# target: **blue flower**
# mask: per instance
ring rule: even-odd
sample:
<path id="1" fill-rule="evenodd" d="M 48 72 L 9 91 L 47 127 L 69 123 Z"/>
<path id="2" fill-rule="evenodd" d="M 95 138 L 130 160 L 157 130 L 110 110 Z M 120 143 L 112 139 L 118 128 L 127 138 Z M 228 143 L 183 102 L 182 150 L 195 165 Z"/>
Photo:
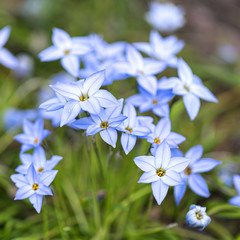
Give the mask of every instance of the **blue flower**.
<path id="1" fill-rule="evenodd" d="M 155 90 L 157 87 L 157 81 L 155 77 L 153 75 L 159 73 L 164 70 L 165 66 L 165 64 L 157 60 L 146 58 L 144 59 L 141 55 L 133 46 L 129 45 L 127 45 L 126 50 L 126 59 L 127 61 L 120 62 L 115 64 L 115 66 L 119 73 L 125 74 L 130 77 L 136 77 L 138 84 L 147 91 L 152 94 L 156 94 Z"/>
<path id="2" fill-rule="evenodd" d="M 85 55 L 86 54 L 90 52 L 91 50 L 84 40 L 83 42 L 82 38 L 76 37 L 71 38 L 68 33 L 58 28 L 54 28 L 53 31 L 52 39 L 53 45 L 42 51 L 39 55 L 40 60 L 44 62 L 47 61 L 51 61 L 61 59 L 61 63 L 64 69 L 74 76 L 75 77 L 77 77 L 79 72 L 80 66 L 80 61 L 79 56 Z"/>
<path id="3" fill-rule="evenodd" d="M 152 92 L 154 92 L 155 93 L 150 93 L 146 91 L 142 88 L 139 88 L 140 93 L 132 96 L 127 99 L 126 101 L 139 108 L 140 113 L 146 112 L 147 111 L 152 110 L 155 115 L 162 117 L 169 117 L 170 110 L 169 107 L 168 103 L 173 97 L 174 96 L 171 91 L 166 91 L 158 90 L 157 85 L 157 80 L 154 76 L 153 78 L 155 79 L 156 83 L 155 88 L 152 88 Z"/>
<path id="4" fill-rule="evenodd" d="M 167 193 L 169 186 L 174 186 L 182 184 L 182 179 L 179 173 L 184 170 L 187 166 L 189 164 L 189 160 L 185 158 L 181 157 L 176 157 L 172 158 L 170 149 L 168 144 L 164 141 L 157 149 L 156 152 L 155 157 L 151 156 L 140 156 L 133 159 L 135 163 L 141 170 L 145 171 L 140 178 L 138 182 L 141 183 L 152 183 L 152 188 L 153 194 L 158 204 L 160 205 L 164 199 Z"/>
<path id="5" fill-rule="evenodd" d="M 43 130 L 44 124 L 44 123 L 43 119 L 39 118 L 33 123 L 25 119 L 23 122 L 23 131 L 24 133 L 16 135 L 14 138 L 14 139 L 22 144 L 21 150 L 21 154 L 22 153 L 33 148 L 39 147 L 41 143 L 50 133 L 48 130 L 44 129 Z"/>
<path id="6" fill-rule="evenodd" d="M 66 99 L 66 103 L 63 106 L 64 100 L 60 102 L 55 98 L 43 103 L 40 107 L 50 111 L 59 110 L 62 106 L 63 108 L 61 119 L 61 123 L 60 126 L 62 126 L 69 123 L 76 118 L 79 113 L 83 110 L 88 112 L 92 114 L 97 114 L 101 111 L 101 107 L 114 107 L 118 105 L 116 98 L 110 93 L 106 90 L 99 90 L 104 80 L 104 71 L 100 71 L 90 76 L 85 80 L 80 80 L 76 82 L 70 83 L 58 83 L 54 85 L 51 85 L 51 88 L 57 93 Z"/>
<path id="7" fill-rule="evenodd" d="M 121 143 L 124 150 L 125 154 L 127 154 L 132 150 L 136 143 L 137 137 L 138 137 L 142 138 L 147 136 L 150 132 L 149 128 L 140 125 L 138 119 L 137 114 L 135 108 L 130 104 L 128 103 L 124 106 L 123 111 L 123 115 L 127 117 L 127 119 L 120 124 L 117 128 L 120 131 L 122 131 L 121 139 Z"/>
<path id="8" fill-rule="evenodd" d="M 170 119 L 166 118 L 162 118 L 155 127 L 153 124 L 153 126 L 152 133 L 148 135 L 147 141 L 152 144 L 153 149 L 152 147 L 151 151 L 154 156 L 155 153 L 157 148 L 164 142 L 166 142 L 169 146 L 171 148 L 178 148 L 178 144 L 180 144 L 184 141 L 186 140 L 185 137 L 177 133 L 173 132 L 171 132 L 171 123 Z"/>
<path id="9" fill-rule="evenodd" d="M 230 204 L 240 207 L 240 175 L 234 175 L 233 178 L 233 182 L 234 186 L 238 193 L 238 195 L 234 197 L 233 197 L 229 200 L 229 204 Z"/>
<path id="10" fill-rule="evenodd" d="M 177 65 L 178 60 L 175 55 L 179 53 L 182 49 L 184 46 L 184 42 L 180 40 L 178 40 L 175 36 L 171 36 L 164 38 L 156 31 L 152 30 L 150 34 L 150 43 L 141 42 L 135 43 L 134 44 L 135 47 L 139 50 L 143 52 L 151 57 L 160 61 L 164 63 L 165 65 L 165 69 L 167 66 L 176 67 Z"/>
<path id="11" fill-rule="evenodd" d="M 200 98 L 207 101 L 213 102 L 217 102 L 217 100 L 215 96 L 204 86 L 199 78 L 193 74 L 190 68 L 187 64 L 186 62 L 181 59 L 179 59 L 178 68 L 178 72 L 179 78 L 173 77 L 174 78 L 164 79 L 159 82 L 159 89 L 172 89 L 174 94 L 183 96 L 183 101 L 189 116 L 190 116 L 191 121 L 195 119 L 199 111 L 200 107 Z"/>
<path id="12" fill-rule="evenodd" d="M 58 171 L 56 170 L 49 171 L 45 171 L 40 174 L 37 173 L 32 163 L 28 169 L 27 173 L 26 175 L 18 174 L 12 174 L 11 179 L 16 185 L 19 188 L 16 193 L 14 201 L 15 200 L 22 200 L 28 198 L 30 198 L 29 199 L 31 203 L 38 213 L 40 213 L 42 205 L 43 196 L 46 195 L 52 195 L 52 192 L 49 186 L 51 184 L 55 177 Z"/>
<path id="13" fill-rule="evenodd" d="M 171 3 L 167 3 L 151 2 L 150 5 L 150 11 L 146 14 L 146 18 L 147 22 L 160 31 L 166 33 L 172 32 L 184 26 L 185 22 L 185 18 L 184 16 L 185 12 L 183 8 L 175 5 Z"/>
<path id="14" fill-rule="evenodd" d="M 206 213 L 206 207 L 203 207 L 195 205 L 191 205 L 187 214 L 186 215 L 186 222 L 190 227 L 195 228 L 200 231 L 201 231 L 210 223 L 211 219 Z"/>
<path id="15" fill-rule="evenodd" d="M 34 168 L 35 168 L 36 172 L 41 173 L 48 170 L 52 170 L 58 163 L 62 158 L 61 156 L 54 155 L 50 160 L 46 160 L 45 152 L 44 151 L 42 147 L 38 147 L 34 149 L 33 155 L 24 153 L 20 154 L 20 159 L 23 164 L 18 166 L 15 170 L 17 172 L 25 175 L 30 165 L 33 164 Z"/>
<path id="16" fill-rule="evenodd" d="M 76 129 L 87 129 L 87 135 L 94 135 L 99 132 L 102 139 L 107 143 L 115 148 L 116 147 L 117 137 L 117 132 L 116 128 L 127 118 L 121 114 L 123 103 L 123 99 L 121 99 L 117 101 L 119 102 L 118 106 L 110 108 L 105 109 L 101 108 L 99 113 L 97 115 L 93 114 L 92 113 L 90 117 L 81 118 L 72 123 L 71 126 Z"/>
<path id="17" fill-rule="evenodd" d="M 211 170 L 223 162 L 219 161 L 209 158 L 201 158 L 201 157 L 203 153 L 203 148 L 200 144 L 189 149 L 185 155 L 185 157 L 190 159 L 191 160 L 188 167 L 182 172 L 182 176 L 184 184 L 180 186 L 176 186 L 174 189 L 174 193 L 175 199 L 177 205 L 179 204 L 186 191 L 187 183 L 188 182 L 190 189 L 198 195 L 206 198 L 210 196 L 210 195 L 206 181 L 204 179 L 199 173 L 207 172 Z"/>
<path id="18" fill-rule="evenodd" d="M 0 63 L 6 67 L 11 69 L 15 69 L 17 67 L 18 63 L 17 59 L 5 48 L 3 47 L 6 43 L 8 39 L 10 34 L 10 30 L 11 30 L 9 26 L 7 26 L 0 30 Z"/>

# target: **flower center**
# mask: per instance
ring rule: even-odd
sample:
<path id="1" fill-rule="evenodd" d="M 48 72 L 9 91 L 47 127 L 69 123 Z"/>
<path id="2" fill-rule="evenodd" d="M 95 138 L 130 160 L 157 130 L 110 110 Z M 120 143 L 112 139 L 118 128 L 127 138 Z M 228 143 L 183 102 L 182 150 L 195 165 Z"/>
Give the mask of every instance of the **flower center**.
<path id="1" fill-rule="evenodd" d="M 87 93 L 86 95 L 82 95 L 79 99 L 81 100 L 79 101 L 85 101 L 89 99 L 89 97 Z"/>
<path id="2" fill-rule="evenodd" d="M 184 171 L 185 176 L 186 175 L 190 175 L 192 173 L 192 169 L 189 167 L 187 167 Z"/>
<path id="3" fill-rule="evenodd" d="M 158 100 L 153 100 L 152 103 L 153 104 L 155 105 L 158 104 Z"/>
<path id="4" fill-rule="evenodd" d="M 38 138 L 36 138 L 35 140 L 34 138 L 34 143 L 38 143 Z"/>
<path id="5" fill-rule="evenodd" d="M 194 214 L 196 214 L 196 218 L 199 220 L 201 220 L 203 217 L 202 213 L 199 211 L 198 211 Z"/>
<path id="6" fill-rule="evenodd" d="M 32 186 L 32 188 L 35 192 L 39 187 L 40 186 L 36 183 L 35 182 Z"/>
<path id="7" fill-rule="evenodd" d="M 155 138 L 154 141 L 155 144 L 160 144 L 161 142 L 162 141 L 158 138 Z"/>
<path id="8" fill-rule="evenodd" d="M 125 130 L 128 130 L 131 134 L 133 130 L 131 129 L 133 128 L 127 127 L 126 126 Z"/>
<path id="9" fill-rule="evenodd" d="M 100 127 L 106 129 L 108 128 L 109 124 L 106 120 L 105 122 L 101 122 L 101 123 Z"/>
<path id="10" fill-rule="evenodd" d="M 45 168 L 41 167 L 38 169 L 38 173 L 42 172 L 44 169 Z"/>
<path id="11" fill-rule="evenodd" d="M 70 52 L 70 50 L 68 49 L 64 51 L 64 54 L 65 56 L 69 54 Z"/>
<path id="12" fill-rule="evenodd" d="M 156 174 L 160 177 L 164 176 L 166 172 L 166 171 L 161 168 L 160 168 L 156 170 Z"/>
<path id="13" fill-rule="evenodd" d="M 190 89 L 185 83 L 184 88 L 187 92 L 190 92 Z"/>

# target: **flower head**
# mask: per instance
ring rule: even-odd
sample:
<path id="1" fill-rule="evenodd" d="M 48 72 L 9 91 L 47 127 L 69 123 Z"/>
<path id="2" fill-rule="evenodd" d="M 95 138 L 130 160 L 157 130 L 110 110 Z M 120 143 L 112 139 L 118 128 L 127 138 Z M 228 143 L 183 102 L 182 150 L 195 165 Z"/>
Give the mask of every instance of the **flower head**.
<path id="1" fill-rule="evenodd" d="M 230 204 L 240 207 L 240 175 L 234 175 L 233 178 L 233 182 L 234 186 L 238 193 L 238 195 L 234 197 L 232 197 L 229 201 Z"/>
<path id="2" fill-rule="evenodd" d="M 190 68 L 187 64 L 186 62 L 181 59 L 179 59 L 178 66 L 178 72 L 179 78 L 174 77 L 172 78 L 166 79 L 166 78 L 159 82 L 159 86 L 158 84 L 159 89 L 172 89 L 173 93 L 177 95 L 182 95 L 183 97 L 183 101 L 189 116 L 190 116 L 191 121 L 195 119 L 199 111 L 200 107 L 200 98 L 207 101 L 213 102 L 217 102 L 217 100 L 215 96 L 204 86 L 199 78 L 193 74 Z"/>
<path id="3" fill-rule="evenodd" d="M 41 143 L 50 133 L 48 130 L 44 129 L 43 130 L 44 124 L 44 123 L 43 119 L 39 118 L 33 123 L 25 119 L 24 118 L 23 125 L 23 131 L 24 133 L 16 135 L 14 138 L 14 139 L 22 144 L 21 151 L 22 153 L 33 148 L 39 147 Z"/>
<path id="4" fill-rule="evenodd" d="M 9 26 L 7 26 L 0 30 L 0 63 L 6 67 L 11 69 L 15 69 L 18 65 L 18 61 L 7 49 L 3 47 L 6 43 L 8 39 L 10 34 L 10 30 L 11 30 Z"/>
<path id="5" fill-rule="evenodd" d="M 170 3 L 166 3 L 152 2 L 150 5 L 150 11 L 146 14 L 146 18 L 147 22 L 153 26 L 155 28 L 163 32 L 167 33 L 172 32 L 184 26 L 185 22 L 185 18 L 184 16 L 185 12 L 182 7 L 176 6 L 174 4 Z"/>
<path id="6" fill-rule="evenodd" d="M 42 172 L 41 174 L 37 173 L 32 163 L 29 167 L 26 175 L 18 174 L 12 174 L 11 179 L 16 185 L 19 188 L 16 193 L 14 201 L 15 200 L 20 200 L 28 198 L 38 213 L 41 211 L 43 196 L 46 195 L 52 195 L 52 192 L 49 186 L 52 182 L 56 176 L 57 172 L 56 170 L 46 171 Z"/>
<path id="7" fill-rule="evenodd" d="M 79 56 L 85 55 L 91 51 L 91 49 L 84 38 L 76 37 L 71 38 L 68 33 L 58 28 L 54 28 L 52 38 L 53 46 L 51 46 L 44 50 L 39 54 L 39 58 L 44 62 L 47 61 L 51 61 L 59 59 L 61 59 L 61 63 L 64 69 L 67 71 L 75 77 L 77 77 L 79 72 L 80 65 L 80 61 Z"/>
<path id="8" fill-rule="evenodd" d="M 159 206 L 164 199 L 167 193 L 169 186 L 174 186 L 182 184 L 182 179 L 179 173 L 184 170 L 187 166 L 189 164 L 189 160 L 187 158 L 179 157 L 171 157 L 171 152 L 168 144 L 165 141 L 157 148 L 155 156 L 140 156 L 133 159 L 135 163 L 141 170 L 145 171 L 140 178 L 138 182 L 141 183 L 152 183 L 152 188 L 153 194 Z"/>
<path id="9" fill-rule="evenodd" d="M 183 181 L 184 184 L 180 186 L 176 186 L 174 189 L 174 193 L 176 204 L 178 205 L 183 197 L 186 190 L 187 184 L 188 183 L 191 190 L 197 194 L 197 195 L 208 198 L 210 195 L 206 181 L 204 179 L 199 173 L 207 172 L 211 170 L 223 162 L 219 161 L 209 158 L 201 158 L 201 157 L 203 153 L 203 148 L 200 144 L 189 149 L 185 155 L 185 157 L 191 160 L 188 166 L 181 174 Z"/>
<path id="10" fill-rule="evenodd" d="M 210 223 L 211 219 L 206 213 L 206 207 L 203 207 L 195 205 L 191 205 L 189 209 L 189 211 L 186 216 L 186 222 L 190 227 L 198 229 L 200 231 L 201 231 Z"/>

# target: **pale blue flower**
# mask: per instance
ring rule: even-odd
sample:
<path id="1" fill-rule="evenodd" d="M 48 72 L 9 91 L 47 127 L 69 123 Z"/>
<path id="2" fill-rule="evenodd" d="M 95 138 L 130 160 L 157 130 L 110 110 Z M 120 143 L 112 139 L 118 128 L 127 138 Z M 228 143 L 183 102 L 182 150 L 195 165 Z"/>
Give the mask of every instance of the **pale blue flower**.
<path id="1" fill-rule="evenodd" d="M 139 108 L 140 113 L 146 112 L 152 110 L 152 112 L 158 116 L 163 117 L 169 117 L 170 109 L 168 103 L 173 97 L 174 96 L 171 91 L 167 90 L 158 90 L 157 86 L 157 80 L 154 76 L 153 78 L 156 82 L 155 88 L 152 88 L 152 92 L 155 92 L 153 93 L 148 93 L 150 92 L 144 90 L 143 88 L 139 87 L 139 92 L 141 93 L 132 96 L 127 99 L 126 101 Z"/>
<path id="2" fill-rule="evenodd" d="M 28 170 L 26 175 L 18 174 L 12 174 L 11 179 L 16 185 L 19 188 L 16 193 L 14 201 L 15 200 L 22 200 L 28 198 L 30 198 L 29 199 L 31 203 L 38 213 L 40 213 L 42 205 L 43 196 L 46 195 L 53 195 L 51 190 L 49 187 L 50 183 L 51 184 L 55 177 L 58 171 L 57 170 L 45 171 L 40 174 L 37 173 L 32 163 L 28 169 Z"/>
<path id="3" fill-rule="evenodd" d="M 32 75 L 34 70 L 34 63 L 33 58 L 26 54 L 22 53 L 21 53 L 16 56 L 18 63 L 15 69 L 14 70 L 14 74 L 17 78 L 21 79 L 26 78 Z"/>
<path id="4" fill-rule="evenodd" d="M 210 193 L 206 182 L 202 176 L 198 173 L 202 173 L 207 172 L 211 170 L 223 162 L 219 161 L 209 158 L 201 158 L 201 157 L 203 153 L 203 148 L 200 144 L 189 149 L 185 155 L 185 157 L 191 160 L 188 167 L 181 173 L 183 181 L 184 184 L 180 186 L 176 186 L 174 189 L 174 195 L 177 206 L 180 202 L 185 193 L 187 186 L 187 182 L 189 185 L 190 189 L 198 195 L 207 198 L 210 196 Z"/>
<path id="5" fill-rule="evenodd" d="M 157 60 L 152 59 L 148 58 L 143 58 L 139 52 L 132 46 L 129 44 L 126 48 L 126 61 L 116 63 L 115 66 L 119 73 L 125 74 L 129 77 L 134 77 L 136 78 L 139 85 L 147 91 L 152 94 L 156 94 L 155 90 L 157 87 L 157 81 L 154 75 L 159 73 L 163 71 L 165 67 L 165 64 Z"/>
<path id="6" fill-rule="evenodd" d="M 31 164 L 33 164 L 34 168 L 35 168 L 36 172 L 41 173 L 48 170 L 53 170 L 53 169 L 58 163 L 62 158 L 61 156 L 54 155 L 50 160 L 46 160 L 46 156 L 43 148 L 42 147 L 38 147 L 34 149 L 33 155 L 31 154 L 24 153 L 20 154 L 20 159 L 22 163 L 22 165 L 19 165 L 15 170 L 15 171 L 24 175 L 27 174 L 27 171 Z"/>
<path id="7" fill-rule="evenodd" d="M 63 107 L 62 115 L 61 118 L 61 122 L 60 126 L 62 126 L 69 123 L 76 118 L 79 113 L 83 110 L 88 112 L 92 114 L 97 114 L 101 111 L 101 107 L 114 107 L 118 105 L 116 98 L 108 91 L 103 89 L 99 90 L 104 80 L 105 74 L 104 76 L 104 71 L 100 71 L 88 77 L 87 79 L 67 84 L 65 83 L 59 83 L 50 86 L 54 91 L 66 99 L 68 101 L 62 106 L 63 102 L 56 102 L 57 99 L 52 99 L 40 105 L 40 107 L 49 111 L 57 110 Z"/>
<path id="8" fill-rule="evenodd" d="M 234 186 L 238 193 L 238 195 L 234 197 L 233 197 L 229 200 L 229 204 L 230 204 L 240 207 L 240 175 L 234 175 L 233 178 L 233 182 Z"/>
<path id="9" fill-rule="evenodd" d="M 151 153 L 154 155 L 158 147 L 164 142 L 166 142 L 169 146 L 171 148 L 178 148 L 178 145 L 185 141 L 186 139 L 185 137 L 177 133 L 173 132 L 171 132 L 171 123 L 170 119 L 166 118 L 162 118 L 157 124 L 155 127 L 155 124 L 152 130 L 152 133 L 149 134 L 147 138 L 147 141 L 152 144 L 152 146 Z"/>
<path id="10" fill-rule="evenodd" d="M 140 178 L 138 182 L 141 183 L 152 183 L 152 188 L 153 194 L 158 204 L 160 205 L 164 199 L 168 191 L 169 186 L 174 186 L 182 184 L 182 179 L 179 173 L 184 170 L 189 163 L 189 159 L 181 157 L 176 157 L 172 158 L 170 149 L 168 144 L 165 141 L 157 148 L 155 156 L 140 156 L 133 159 L 135 163 L 141 170 L 145 171 Z"/>
<path id="11" fill-rule="evenodd" d="M 15 69 L 17 67 L 18 63 L 17 59 L 12 54 L 12 53 L 7 50 L 7 49 L 3 47 L 6 43 L 8 39 L 10 34 L 10 30 L 11 30 L 9 26 L 7 26 L 0 30 L 0 64 L 4 65 L 6 67 L 11 69 Z"/>
<path id="12" fill-rule="evenodd" d="M 150 5 L 150 11 L 146 14 L 146 18 L 147 22 L 160 31 L 166 33 L 172 32 L 181 28 L 185 25 L 185 12 L 183 8 L 179 6 L 175 6 L 175 5 L 171 3 L 167 3 L 151 2 Z"/>
<path id="13" fill-rule="evenodd" d="M 75 77 L 77 77 L 79 72 L 80 66 L 80 61 L 79 56 L 82 56 L 90 52 L 91 50 L 87 44 L 78 37 L 75 37 L 71 38 L 68 33 L 58 28 L 54 28 L 53 31 L 52 39 L 53 45 L 42 51 L 39 55 L 40 60 L 44 62 L 48 61 L 52 61 L 56 60 L 61 59 L 61 63 L 64 69 L 69 72 L 69 73 Z"/>
<path id="14" fill-rule="evenodd" d="M 214 102 L 216 103 L 218 101 L 214 95 L 204 86 L 199 78 L 193 74 L 190 68 L 187 64 L 186 62 L 181 59 L 179 59 L 178 68 L 178 72 L 179 78 L 174 77 L 167 79 L 166 78 L 161 80 L 158 85 L 159 89 L 165 90 L 168 89 L 172 89 L 173 93 L 177 95 L 182 95 L 183 97 L 183 101 L 189 116 L 190 116 L 191 121 L 195 119 L 199 111 L 200 107 L 200 98 L 207 101 Z"/>
<path id="15" fill-rule="evenodd" d="M 206 207 L 203 207 L 195 205 L 191 205 L 187 214 L 186 215 L 186 222 L 190 227 L 195 228 L 200 231 L 201 231 L 210 223 L 211 219 L 206 213 Z"/>
<path id="16" fill-rule="evenodd" d="M 149 128 L 140 125 L 138 120 L 137 113 L 135 109 L 131 104 L 128 103 L 124 106 L 123 111 L 123 116 L 127 116 L 127 119 L 122 122 L 117 128 L 118 130 L 122 132 L 121 139 L 121 144 L 126 155 L 127 154 L 134 148 L 134 147 L 136 143 L 137 137 L 142 138 L 147 136 L 150 132 Z"/>
<path id="17" fill-rule="evenodd" d="M 178 59 L 175 55 L 179 53 L 182 49 L 184 46 L 184 42 L 180 40 L 178 40 L 175 36 L 171 36 L 164 38 L 156 31 L 152 30 L 150 34 L 150 43 L 141 42 L 135 43 L 134 44 L 135 47 L 139 50 L 143 52 L 151 57 L 160 61 L 164 63 L 165 64 L 165 68 L 168 66 L 173 67 L 177 67 L 177 63 Z"/>
<path id="18" fill-rule="evenodd" d="M 118 102 L 119 102 L 118 106 L 110 108 L 105 109 L 101 108 L 99 113 L 97 115 L 93 114 L 92 113 L 90 117 L 81 118 L 72 123 L 71 126 L 76 129 L 85 129 L 87 130 L 86 134 L 89 135 L 94 135 L 99 132 L 102 139 L 107 143 L 115 148 L 116 147 L 117 137 L 117 127 L 128 117 L 126 117 L 121 114 L 123 103 L 123 99 L 119 99 Z"/>
<path id="19" fill-rule="evenodd" d="M 42 142 L 50 133 L 48 130 L 44 129 L 44 123 L 43 119 L 39 118 L 33 123 L 25 119 L 24 118 L 23 125 L 23 131 L 24 133 L 16 135 L 14 138 L 14 139 L 22 144 L 21 151 L 22 153 L 33 148 L 39 147 Z"/>

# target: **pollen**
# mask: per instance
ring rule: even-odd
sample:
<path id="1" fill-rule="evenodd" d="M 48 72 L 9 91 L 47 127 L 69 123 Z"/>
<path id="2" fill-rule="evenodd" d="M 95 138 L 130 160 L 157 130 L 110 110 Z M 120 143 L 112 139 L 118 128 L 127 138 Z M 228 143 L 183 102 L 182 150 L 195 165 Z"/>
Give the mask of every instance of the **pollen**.
<path id="1" fill-rule="evenodd" d="M 164 176 L 166 172 L 166 171 L 161 168 L 160 168 L 156 170 L 156 174 L 160 177 Z"/>
<path id="2" fill-rule="evenodd" d="M 158 104 L 158 100 L 153 100 L 152 103 L 153 104 L 155 105 Z"/>
<path id="3" fill-rule="evenodd" d="M 127 127 L 126 126 L 125 130 L 128 130 L 131 134 L 133 130 L 131 129 L 133 128 Z"/>
<path id="4" fill-rule="evenodd" d="M 201 220 L 203 217 L 202 213 L 199 211 L 198 211 L 194 214 L 196 214 L 196 218 L 199 220 Z"/>
<path id="5" fill-rule="evenodd" d="M 35 182 L 32 186 L 32 188 L 35 192 L 39 187 L 40 186 L 36 183 Z"/>
<path id="6" fill-rule="evenodd" d="M 38 143 L 38 138 L 36 138 L 35 140 L 34 138 L 34 143 Z"/>
<path id="7" fill-rule="evenodd" d="M 65 56 L 69 54 L 70 52 L 70 50 L 68 49 L 64 51 L 64 54 Z"/>
<path id="8" fill-rule="evenodd" d="M 190 89 L 185 83 L 184 88 L 187 92 L 190 92 Z"/>
<path id="9" fill-rule="evenodd" d="M 109 127 L 109 123 L 107 122 L 102 121 L 100 127 L 106 129 Z"/>
<path id="10" fill-rule="evenodd" d="M 38 169 L 38 173 L 42 172 L 44 169 L 45 168 L 41 167 Z"/>
<path id="11" fill-rule="evenodd" d="M 154 141 L 155 144 L 160 144 L 161 142 L 162 141 L 158 138 L 155 138 Z"/>
<path id="12" fill-rule="evenodd" d="M 82 95 L 79 99 L 81 100 L 79 101 L 85 101 L 89 99 L 89 97 L 87 93 L 86 95 Z"/>
<path id="13" fill-rule="evenodd" d="M 192 169 L 189 167 L 187 167 L 184 171 L 185 176 L 186 175 L 190 175 L 192 173 Z"/>

